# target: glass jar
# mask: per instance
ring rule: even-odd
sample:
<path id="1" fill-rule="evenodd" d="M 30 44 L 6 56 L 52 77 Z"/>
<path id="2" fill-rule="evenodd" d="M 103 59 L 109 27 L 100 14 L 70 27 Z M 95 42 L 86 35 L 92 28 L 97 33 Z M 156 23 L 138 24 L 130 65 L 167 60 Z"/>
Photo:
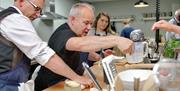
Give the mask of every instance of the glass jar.
<path id="1" fill-rule="evenodd" d="M 159 62 L 156 64 L 155 65 L 153 69 L 153 71 L 155 74 L 155 82 L 159 85 L 160 91 L 180 91 L 180 86 L 179 88 L 180 82 L 180 64 L 177 60 L 170 58 L 161 58 Z"/>

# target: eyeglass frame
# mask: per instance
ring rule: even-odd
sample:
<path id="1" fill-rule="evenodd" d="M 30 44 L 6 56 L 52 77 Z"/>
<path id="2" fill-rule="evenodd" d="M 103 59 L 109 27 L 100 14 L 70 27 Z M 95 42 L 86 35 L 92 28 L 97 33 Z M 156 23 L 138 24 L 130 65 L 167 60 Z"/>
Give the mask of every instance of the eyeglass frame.
<path id="1" fill-rule="evenodd" d="M 42 15 L 42 8 L 41 8 L 33 3 L 32 1 L 27 0 L 27 2 L 28 2 L 34 7 L 35 11 L 40 11 L 40 15 Z"/>

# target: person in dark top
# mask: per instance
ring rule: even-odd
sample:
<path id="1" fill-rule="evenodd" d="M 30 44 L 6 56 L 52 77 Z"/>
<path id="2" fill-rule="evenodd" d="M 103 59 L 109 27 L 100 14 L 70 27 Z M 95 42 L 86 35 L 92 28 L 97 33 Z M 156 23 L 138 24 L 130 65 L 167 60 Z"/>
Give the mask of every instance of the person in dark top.
<path id="1" fill-rule="evenodd" d="M 49 40 L 49 43 L 48 44 L 64 61 L 72 70 L 73 68 L 73 71 L 80 75 L 84 74 L 83 73 L 83 70 L 81 65 L 79 64 L 81 64 L 79 60 L 79 52 L 74 51 L 70 51 L 65 48 L 67 42 L 71 37 L 75 37 L 77 36 L 70 28 L 67 23 L 66 23 L 62 25 L 58 28 L 56 30 L 53 34 Z M 41 67 L 41 68 L 38 75 L 39 75 L 36 80 L 41 79 L 47 79 L 45 80 L 38 80 L 44 83 L 41 83 L 44 84 L 45 88 L 54 84 L 58 82 L 66 79 L 65 77 L 55 74 L 51 71 L 48 69 L 44 67 Z M 36 91 L 41 91 L 42 89 L 38 87 L 38 86 L 39 85 L 41 85 L 41 84 L 37 84 L 38 85 L 34 86 L 39 88 L 36 88 Z M 44 74 L 46 73 L 47 75 Z"/>
<path id="2" fill-rule="evenodd" d="M 133 28 L 129 25 L 130 21 L 131 20 L 125 20 L 124 22 L 123 20 L 124 27 L 121 32 L 120 36 L 130 39 L 130 36 L 131 32 L 135 29 Z"/>
<path id="3" fill-rule="evenodd" d="M 94 52 L 101 49 L 102 48 L 109 48 L 114 46 L 118 46 L 124 53 L 131 53 L 133 50 L 133 43 L 131 40 L 116 36 L 101 37 L 93 36 L 86 36 L 87 33 L 90 29 L 93 22 L 94 14 L 94 8 L 90 5 L 86 3 L 78 3 L 74 5 L 73 5 L 70 11 L 67 23 L 64 24 L 57 28 L 56 30 L 52 35 L 49 40 L 49 45 L 65 62 L 71 69 L 77 73 L 77 74 L 82 75 L 84 70 L 83 70 L 80 59 L 80 52 Z M 53 72 L 49 70 L 44 67 L 40 67 L 42 68 L 39 70 L 37 78 L 35 80 L 35 89 L 36 91 L 40 91 L 52 85 L 57 83 L 57 82 L 65 80 L 66 78 L 53 73 Z M 127 45 L 122 45 L 122 44 L 126 44 Z"/>

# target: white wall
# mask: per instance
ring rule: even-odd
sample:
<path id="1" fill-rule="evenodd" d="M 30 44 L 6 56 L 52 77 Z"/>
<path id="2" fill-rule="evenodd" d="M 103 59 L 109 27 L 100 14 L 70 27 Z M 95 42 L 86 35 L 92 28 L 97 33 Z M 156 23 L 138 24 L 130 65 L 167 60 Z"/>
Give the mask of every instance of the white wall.
<path id="1" fill-rule="evenodd" d="M 47 41 L 48 41 L 49 38 L 56 28 L 62 24 L 63 23 L 67 21 L 65 20 L 47 20 L 35 19 L 37 20 L 33 21 L 33 26 L 34 24 L 36 31 L 37 29 L 37 32 L 42 39 L 42 40 Z M 69 12 L 71 7 L 76 1 L 77 0 L 55 0 L 55 12 L 61 15 L 66 16 L 67 16 Z M 0 0 L 0 7 L 5 8 L 9 7 L 9 6 L 13 5 L 14 1 L 15 0 Z"/>
<path id="2" fill-rule="evenodd" d="M 127 16 L 131 15 L 135 16 L 135 20 L 131 25 L 136 28 L 142 29 L 145 33 L 145 36 L 153 37 L 154 35 L 154 33 L 150 31 L 151 29 L 152 24 L 156 21 L 155 20 L 151 21 L 144 21 L 142 20 L 143 16 L 143 13 L 155 12 L 156 4 L 155 0 L 143 0 L 147 2 L 148 2 L 150 6 L 145 8 L 134 8 L 133 6 L 135 2 L 140 1 L 138 0 L 115 0 L 117 1 L 107 2 L 101 2 L 93 3 L 93 4 L 96 9 L 96 16 L 98 12 L 105 11 L 111 16 Z M 163 12 L 173 11 L 173 14 L 175 9 L 180 8 L 180 0 L 160 0 L 160 11 Z M 120 23 L 116 23 L 116 26 L 118 30 L 121 30 L 122 28 L 122 24 Z"/>
<path id="3" fill-rule="evenodd" d="M 34 22 L 34 25 L 37 27 L 35 27 L 39 35 L 44 41 L 48 41 L 51 35 L 57 27 L 58 27 L 65 22 L 67 21 L 65 20 L 58 19 L 50 20 L 39 20 L 41 19 L 37 20 Z M 55 0 L 55 12 L 63 16 L 67 17 L 71 7 L 75 2 L 74 0 Z"/>
<path id="4" fill-rule="evenodd" d="M 151 37 L 149 36 L 154 36 L 154 33 L 150 31 L 151 29 L 152 24 L 156 21 L 155 20 L 151 21 L 143 21 L 142 18 L 143 18 L 142 14 L 144 13 L 155 12 L 155 1 L 157 0 L 144 0 L 150 4 L 150 6 L 146 8 L 134 8 L 133 6 L 136 1 L 139 1 L 137 0 L 114 0 L 116 1 L 108 2 L 101 2 L 93 3 L 96 9 L 96 14 L 101 11 L 106 11 L 111 16 L 126 16 L 133 15 L 135 16 L 135 20 L 133 21 L 131 25 L 136 28 L 139 28 L 145 31 L 145 35 Z M 33 22 L 37 31 L 40 36 L 44 41 L 48 41 L 49 38 L 55 29 L 63 23 L 67 21 L 65 20 L 44 20 L 38 19 Z M 68 16 L 68 14 L 72 5 L 78 1 L 76 0 L 55 0 L 55 12 L 64 16 Z M 176 9 L 180 8 L 180 0 L 159 0 L 161 1 L 160 8 L 161 12 L 172 11 L 174 12 Z M 13 4 L 14 0 L 0 0 L 0 6 L 4 8 L 6 8 L 11 5 Z M 116 26 L 118 30 L 121 30 L 122 28 L 122 24 L 120 23 L 116 23 Z"/>
<path id="5" fill-rule="evenodd" d="M 58 27 L 65 22 L 66 22 L 66 20 L 56 19 L 52 20 L 40 20 L 37 22 L 36 22 L 35 26 L 36 24 L 36 29 L 39 31 L 37 31 L 39 35 L 44 41 L 48 41 L 51 35 L 57 27 Z M 71 7 L 75 2 L 75 0 L 55 0 L 55 12 L 63 16 L 67 17 Z"/>
<path id="6" fill-rule="evenodd" d="M 14 1 L 15 0 L 0 0 L 0 7 L 5 8 L 10 7 L 8 6 L 13 5 Z"/>
<path id="7" fill-rule="evenodd" d="M 56 12 L 61 15 L 67 17 L 69 13 L 70 9 L 75 2 L 76 4 L 76 1 L 74 0 L 55 0 L 55 12 Z M 65 22 L 67 21 L 65 20 L 54 20 L 54 30 L 58 27 Z"/>

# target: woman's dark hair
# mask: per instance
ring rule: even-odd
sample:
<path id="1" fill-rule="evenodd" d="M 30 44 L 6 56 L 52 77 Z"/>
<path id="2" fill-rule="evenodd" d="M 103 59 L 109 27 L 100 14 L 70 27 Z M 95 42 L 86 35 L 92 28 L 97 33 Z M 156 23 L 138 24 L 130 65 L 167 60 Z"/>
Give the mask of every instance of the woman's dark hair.
<path id="1" fill-rule="evenodd" d="M 106 33 L 107 32 L 110 25 L 110 18 L 108 14 L 104 12 L 100 12 L 102 13 L 99 13 L 94 22 L 93 26 L 96 30 L 97 26 L 97 24 L 98 20 L 102 17 L 100 16 L 104 16 L 108 18 L 108 24 L 106 28 L 105 29 Z"/>

